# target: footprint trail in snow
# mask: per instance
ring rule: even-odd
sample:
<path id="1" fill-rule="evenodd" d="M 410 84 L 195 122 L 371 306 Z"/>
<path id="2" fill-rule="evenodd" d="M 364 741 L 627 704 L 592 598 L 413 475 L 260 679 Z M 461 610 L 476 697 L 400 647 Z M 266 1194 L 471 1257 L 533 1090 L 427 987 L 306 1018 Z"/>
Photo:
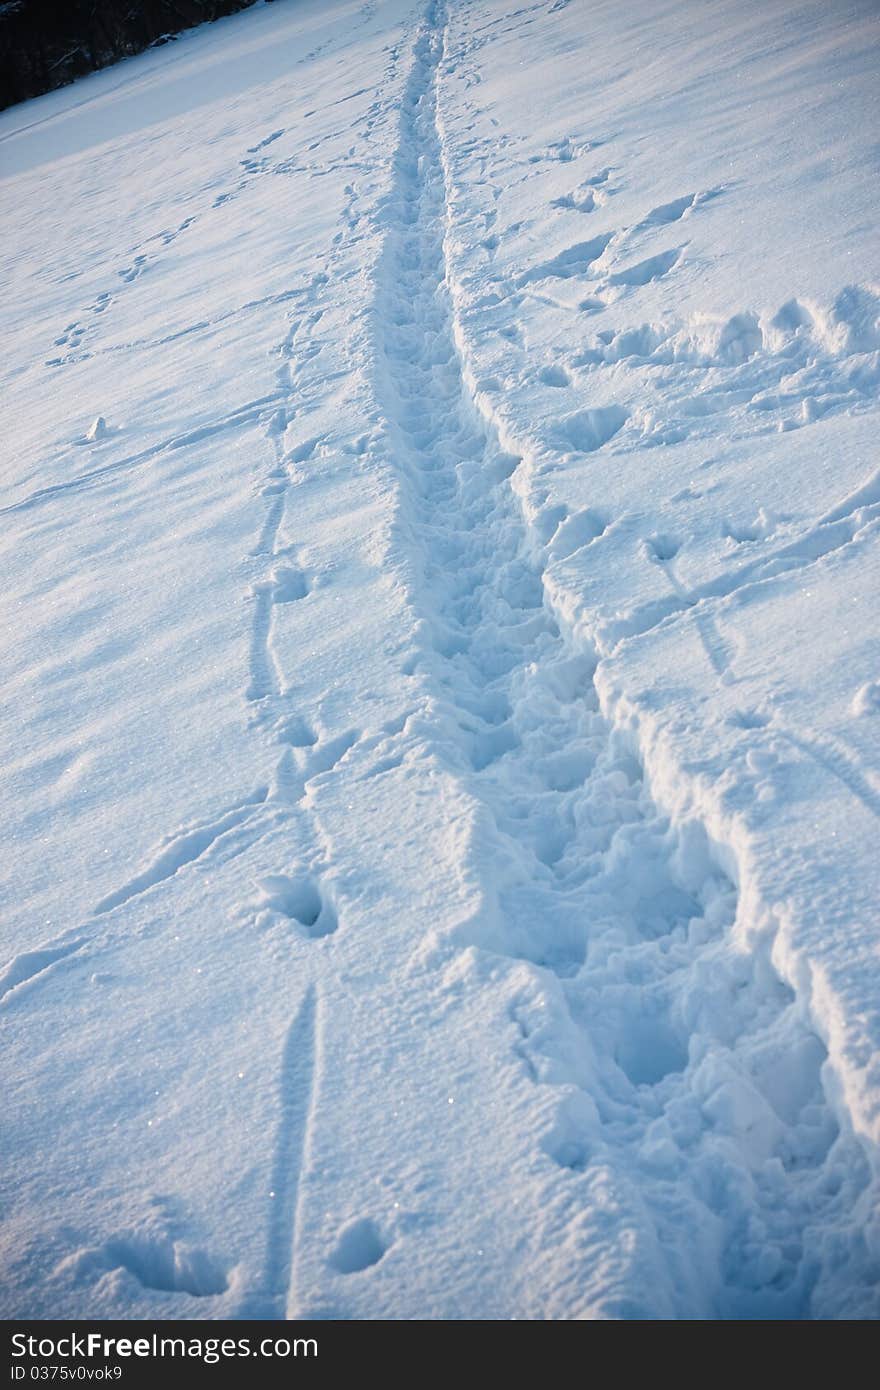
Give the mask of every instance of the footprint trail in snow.
<path id="1" fill-rule="evenodd" d="M 473 849 L 487 905 L 470 941 L 493 952 L 529 960 L 546 972 L 556 1031 L 533 1001 L 519 1015 L 523 1057 L 539 1085 L 545 1075 L 566 1074 L 556 1131 L 547 1137 L 547 1153 L 588 1201 L 591 1174 L 608 1167 L 621 1182 L 668 1272 L 664 1288 L 646 1287 L 639 1253 L 619 1291 L 619 1311 L 645 1316 L 701 1309 L 703 1317 L 807 1316 L 823 1244 L 838 1237 L 868 1183 L 867 1163 L 853 1140 L 842 1138 L 822 1084 L 825 1052 L 796 995 L 771 965 L 772 923 L 748 940 L 737 934 L 738 895 L 698 823 L 676 833 L 653 806 L 636 757 L 615 738 L 599 711 L 591 654 L 565 636 L 545 589 L 538 545 L 524 522 L 516 485 L 526 463 L 506 451 L 476 405 L 459 347 L 444 241 L 449 217 L 436 101 L 444 38 L 442 6 L 432 4 L 405 95 L 385 257 L 379 271 L 377 377 L 400 479 L 403 515 L 416 543 L 412 585 L 422 621 L 419 651 L 409 663 L 431 699 L 434 746 L 481 806 Z M 838 1255 L 844 1265 L 861 1254 L 854 1224 Z"/>

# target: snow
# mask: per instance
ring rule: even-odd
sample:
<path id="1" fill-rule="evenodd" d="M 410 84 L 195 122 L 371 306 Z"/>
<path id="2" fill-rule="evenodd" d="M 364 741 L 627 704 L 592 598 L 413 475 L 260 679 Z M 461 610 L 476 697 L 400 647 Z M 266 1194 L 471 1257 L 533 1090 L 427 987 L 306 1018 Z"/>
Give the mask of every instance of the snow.
<path id="1" fill-rule="evenodd" d="M 876 236 L 876 8 L 870 3 L 556 3 L 275 0 L 1 115 L 7 428 L 2 482 L 3 792 L 7 847 L 0 975 L 6 1103 L 2 1306 L 5 1316 L 164 1318 L 865 1318 L 878 1315 L 880 1113 L 878 619 L 880 252 Z"/>

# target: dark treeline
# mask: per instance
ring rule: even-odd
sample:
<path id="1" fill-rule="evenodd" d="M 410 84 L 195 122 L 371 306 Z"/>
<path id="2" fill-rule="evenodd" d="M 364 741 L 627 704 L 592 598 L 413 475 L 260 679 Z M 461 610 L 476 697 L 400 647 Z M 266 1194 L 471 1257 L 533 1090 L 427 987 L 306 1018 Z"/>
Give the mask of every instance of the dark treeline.
<path id="1" fill-rule="evenodd" d="M 194 25 L 244 9 L 255 0 L 60 0 L 0 0 L 0 108 L 59 87 L 82 75 L 105 66 Z"/>

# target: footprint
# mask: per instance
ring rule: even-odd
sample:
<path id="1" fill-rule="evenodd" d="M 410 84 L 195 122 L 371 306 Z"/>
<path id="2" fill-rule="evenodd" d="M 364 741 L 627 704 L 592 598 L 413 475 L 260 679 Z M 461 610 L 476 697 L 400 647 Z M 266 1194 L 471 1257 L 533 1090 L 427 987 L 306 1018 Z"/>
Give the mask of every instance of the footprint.
<path id="1" fill-rule="evenodd" d="M 317 736 L 306 721 L 300 716 L 295 713 L 280 720 L 276 726 L 277 740 L 296 748 L 305 748 L 314 746 L 317 742 Z"/>
<path id="2" fill-rule="evenodd" d="M 667 1074 L 684 1072 L 688 1061 L 688 1048 L 676 1034 L 661 1011 L 654 1013 L 644 1010 L 626 1017 L 614 1053 L 615 1061 L 634 1086 L 656 1086 Z"/>
<path id="3" fill-rule="evenodd" d="M 167 246 L 173 243 L 176 238 L 196 222 L 196 216 L 190 216 L 183 221 L 175 230 L 166 230 L 160 234 L 163 244 Z"/>
<path id="4" fill-rule="evenodd" d="M 585 1171 L 590 1164 L 594 1138 L 601 1129 L 601 1122 L 594 1101 L 583 1092 L 573 1090 L 561 1100 L 552 1128 L 542 1142 L 542 1147 L 549 1158 L 561 1168 L 576 1173 Z M 522 1045 L 517 1049 L 534 1075 L 534 1065 L 530 1053 L 533 1031 L 524 1018 L 515 1015 L 522 1038 Z"/>
<path id="5" fill-rule="evenodd" d="M 593 263 L 602 257 L 613 237 L 614 233 L 605 233 L 597 236 L 588 241 L 574 244 L 551 259 L 522 274 L 517 281 L 518 287 L 546 278 L 557 278 L 566 279 L 585 274 Z"/>
<path id="6" fill-rule="evenodd" d="M 53 341 L 55 346 L 68 346 L 72 348 L 77 348 L 85 332 L 85 328 L 76 321 L 67 325 L 63 333 Z"/>
<path id="7" fill-rule="evenodd" d="M 683 255 L 684 247 L 679 247 L 658 254 L 626 268 L 609 276 L 607 283 L 611 285 L 642 286 L 662 277 L 675 267 Z"/>
<path id="8" fill-rule="evenodd" d="M 571 162 L 594 147 L 590 142 L 579 144 L 573 141 L 568 135 L 559 140 L 551 143 L 544 154 L 530 157 L 529 163 L 538 163 L 545 159 L 558 162 Z"/>
<path id="9" fill-rule="evenodd" d="M 590 1150 L 586 1145 L 576 1140 L 561 1140 L 556 1142 L 548 1141 L 545 1146 L 547 1153 L 559 1167 L 575 1172 L 584 1172 L 588 1166 L 590 1158 Z"/>
<path id="10" fill-rule="evenodd" d="M 724 325 L 719 336 L 717 350 L 717 359 L 720 365 L 736 366 L 749 359 L 764 348 L 764 334 L 757 316 L 751 310 L 733 315 Z"/>
<path id="11" fill-rule="evenodd" d="M 592 509 L 585 509 L 566 518 L 559 526 L 550 543 L 550 553 L 554 559 L 565 559 L 602 535 L 607 528 L 608 523 L 600 513 Z"/>
<path id="12" fill-rule="evenodd" d="M 324 436 L 317 436 L 307 440 L 300 444 L 290 449 L 286 456 L 288 462 L 296 464 L 302 463 L 310 460 L 321 443 Z"/>
<path id="13" fill-rule="evenodd" d="M 302 926 L 310 937 L 317 938 L 331 934 L 336 930 L 338 922 L 331 904 L 325 900 L 313 878 L 305 874 L 295 877 L 283 874 L 273 874 L 261 878 L 257 885 L 260 893 L 259 910 L 280 914 Z"/>
<path id="14" fill-rule="evenodd" d="M 306 781 L 332 770 L 337 766 L 361 737 L 358 730 L 348 730 L 339 735 L 323 739 L 307 757 L 304 775 Z"/>
<path id="15" fill-rule="evenodd" d="M 767 714 L 755 709 L 748 710 L 736 710 L 728 717 L 727 722 L 730 726 L 746 730 L 760 729 L 768 726 L 770 718 Z"/>
<path id="16" fill-rule="evenodd" d="M 340 1273 L 347 1275 L 360 1272 L 378 1263 L 383 1257 L 389 1247 L 383 1239 L 375 1222 L 368 1218 L 363 1218 L 348 1225 L 341 1233 L 329 1261 L 332 1267 Z"/>
<path id="17" fill-rule="evenodd" d="M 559 365 L 547 365 L 538 374 L 539 380 L 545 385 L 556 388 L 565 388 L 571 385 L 571 377 L 567 370 Z"/>
<path id="18" fill-rule="evenodd" d="M 578 452 L 585 453 L 593 452 L 609 441 L 624 425 L 629 415 L 623 407 L 616 405 L 609 405 L 575 412 L 562 422 L 561 431 L 564 439 Z"/>
<path id="19" fill-rule="evenodd" d="M 720 195 L 721 187 L 686 195 L 654 208 L 638 226 L 635 230 L 643 230 L 653 227 L 671 224 L 688 216 L 690 212 Z"/>
<path id="20" fill-rule="evenodd" d="M 302 572 L 293 566 L 279 566 L 272 573 L 272 592 L 273 602 L 277 604 L 284 604 L 297 601 L 306 597 L 310 591 L 306 578 Z"/>
<path id="21" fill-rule="evenodd" d="M 134 259 L 131 265 L 118 272 L 119 277 L 127 282 L 132 282 L 141 274 L 146 265 L 147 259 L 146 255 L 138 255 Z"/>
<path id="22" fill-rule="evenodd" d="M 470 754 L 471 762 L 475 771 L 481 771 L 501 758 L 507 753 L 520 746 L 520 740 L 512 724 L 506 722 L 485 732 L 473 734 Z"/>
<path id="23" fill-rule="evenodd" d="M 776 529 L 776 518 L 771 514 L 760 508 L 753 522 L 749 524 L 741 524 L 725 521 L 722 526 L 722 535 L 736 544 L 745 544 L 765 539 L 773 535 Z"/>
<path id="24" fill-rule="evenodd" d="M 679 553 L 681 542 L 675 537 L 668 534 L 658 534 L 646 540 L 645 545 L 650 559 L 662 564 L 670 561 Z"/>
<path id="25" fill-rule="evenodd" d="M 524 346 L 525 338 L 523 331 L 520 326 L 515 324 L 501 327 L 497 330 L 500 336 L 506 340 L 519 346 Z"/>
<path id="26" fill-rule="evenodd" d="M 79 1251 L 62 1262 L 62 1266 L 80 1277 L 99 1276 L 114 1269 L 126 1269 L 144 1288 L 173 1293 L 184 1293 L 196 1297 L 208 1297 L 224 1293 L 228 1286 L 228 1277 L 218 1261 L 203 1250 L 163 1236 L 135 1231 L 109 1240 L 99 1247 Z"/>
<path id="27" fill-rule="evenodd" d="M 689 194 L 654 208 L 638 226 L 638 230 L 660 225 L 670 224 L 683 218 L 695 206 L 697 199 L 697 194 Z"/>
<path id="28" fill-rule="evenodd" d="M 552 207 L 563 210 L 572 210 L 584 214 L 590 214 L 607 202 L 607 194 L 588 181 L 587 185 L 583 188 L 555 199 L 551 203 Z"/>

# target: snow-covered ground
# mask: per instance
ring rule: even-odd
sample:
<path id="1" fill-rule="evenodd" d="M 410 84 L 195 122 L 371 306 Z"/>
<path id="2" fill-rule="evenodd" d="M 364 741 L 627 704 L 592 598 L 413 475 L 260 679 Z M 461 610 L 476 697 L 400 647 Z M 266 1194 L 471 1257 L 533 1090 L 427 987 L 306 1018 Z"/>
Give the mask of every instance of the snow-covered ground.
<path id="1" fill-rule="evenodd" d="M 1 115 L 4 316 L 0 760 L 5 852 L 0 985 L 4 1082 L 2 1311 L 6 1316 L 271 1318 L 876 1317 L 880 1311 L 880 611 L 880 240 L 877 235 L 878 16 L 873 0 L 632 0 L 275 1 Z"/>

